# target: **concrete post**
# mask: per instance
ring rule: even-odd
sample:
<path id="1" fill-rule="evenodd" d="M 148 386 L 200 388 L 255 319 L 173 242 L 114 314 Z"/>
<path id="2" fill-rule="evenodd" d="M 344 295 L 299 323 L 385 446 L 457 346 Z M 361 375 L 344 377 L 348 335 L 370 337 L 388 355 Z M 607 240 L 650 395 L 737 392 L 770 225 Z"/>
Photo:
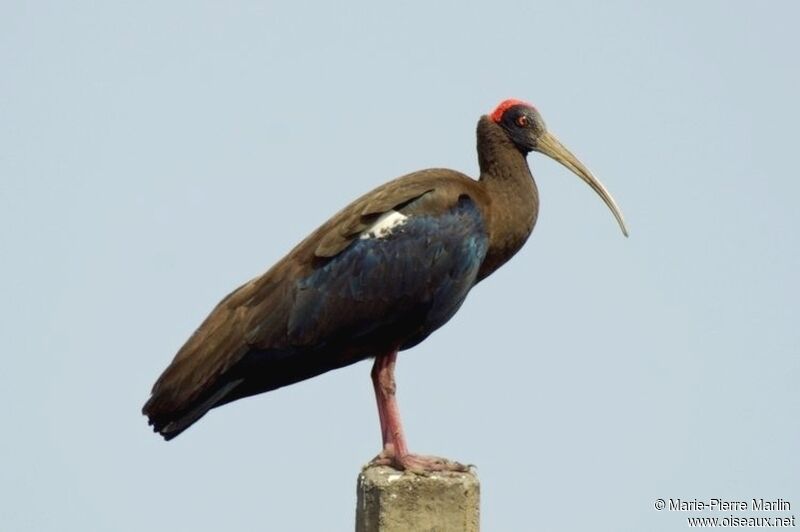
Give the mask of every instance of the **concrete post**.
<path id="1" fill-rule="evenodd" d="M 445 472 L 422 475 L 400 472 L 385 466 L 370 466 L 363 470 L 358 478 L 356 521 L 356 532 L 479 532 L 479 481 L 473 470 L 463 473 Z"/>

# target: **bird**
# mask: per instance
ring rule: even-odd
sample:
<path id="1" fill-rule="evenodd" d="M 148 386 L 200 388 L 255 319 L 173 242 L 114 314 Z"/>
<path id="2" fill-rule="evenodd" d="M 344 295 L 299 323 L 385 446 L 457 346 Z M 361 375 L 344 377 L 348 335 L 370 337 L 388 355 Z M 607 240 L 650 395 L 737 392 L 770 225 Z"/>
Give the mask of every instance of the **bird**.
<path id="1" fill-rule="evenodd" d="M 142 411 L 155 431 L 170 441 L 215 408 L 246 397 L 277 389 L 373 357 L 371 374 L 381 431 L 382 449 L 372 462 L 411 472 L 464 471 L 465 465 L 443 458 L 410 453 L 396 400 L 395 367 L 398 353 L 414 347 L 450 320 L 459 309 L 471 289 L 507 262 L 526 242 L 536 223 L 540 197 L 526 157 L 534 151 L 556 160 L 587 183 L 609 207 L 626 238 L 628 231 L 620 208 L 602 183 L 549 131 L 537 108 L 523 100 L 505 99 L 478 120 L 476 131 L 479 176 L 477 180 L 455 170 L 436 168 L 417 171 L 389 181 L 353 201 L 308 236 L 266 272 L 235 289 L 217 305 L 177 353 L 155 383 Z"/>

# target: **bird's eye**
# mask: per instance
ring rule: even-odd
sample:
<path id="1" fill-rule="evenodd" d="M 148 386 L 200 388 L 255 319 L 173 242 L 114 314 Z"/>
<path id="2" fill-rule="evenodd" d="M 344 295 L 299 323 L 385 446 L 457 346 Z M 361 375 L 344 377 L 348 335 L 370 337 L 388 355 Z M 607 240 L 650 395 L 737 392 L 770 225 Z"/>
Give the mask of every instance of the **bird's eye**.
<path id="1" fill-rule="evenodd" d="M 526 127 L 530 124 L 529 123 L 528 117 L 524 115 L 520 115 L 516 120 L 516 124 L 520 127 Z"/>

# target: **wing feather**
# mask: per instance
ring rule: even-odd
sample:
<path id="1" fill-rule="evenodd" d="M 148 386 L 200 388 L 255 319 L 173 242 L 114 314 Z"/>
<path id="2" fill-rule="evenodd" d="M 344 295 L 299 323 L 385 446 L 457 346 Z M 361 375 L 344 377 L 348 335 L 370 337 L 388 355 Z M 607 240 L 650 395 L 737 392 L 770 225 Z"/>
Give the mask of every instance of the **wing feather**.
<path id="1" fill-rule="evenodd" d="M 448 170 L 433 169 L 410 174 L 390 182 L 361 197 L 330 219 L 267 272 L 238 288 L 221 301 L 181 349 L 155 384 L 150 398 L 142 409 L 158 431 L 190 411 L 192 422 L 203 415 L 196 405 L 205 403 L 222 388 L 230 389 L 230 381 L 224 377 L 250 350 L 310 348 L 339 335 L 367 335 L 376 328 L 413 311 L 421 303 L 432 304 L 419 296 L 434 275 L 456 275 L 447 267 L 447 257 L 453 242 L 469 240 L 462 219 L 452 218 L 446 230 L 435 222 L 437 216 L 451 208 L 465 195 L 476 200 L 481 210 L 488 202 L 475 181 L 459 173 Z M 429 214 L 428 227 L 418 226 L 418 237 L 397 240 L 395 248 L 379 247 L 357 238 L 375 218 L 386 212 L 407 205 L 414 215 Z M 472 243 L 472 261 L 482 262 L 485 245 Z M 420 238 L 424 240 L 427 252 L 414 259 Z M 452 283 L 465 296 L 471 282 Z M 345 252 L 363 241 L 365 254 Z M 446 321 L 460 303 L 454 308 L 438 309 Z M 470 267 L 460 275 L 466 280 L 472 273 Z M 441 236 L 446 233 L 452 238 L 449 244 Z"/>

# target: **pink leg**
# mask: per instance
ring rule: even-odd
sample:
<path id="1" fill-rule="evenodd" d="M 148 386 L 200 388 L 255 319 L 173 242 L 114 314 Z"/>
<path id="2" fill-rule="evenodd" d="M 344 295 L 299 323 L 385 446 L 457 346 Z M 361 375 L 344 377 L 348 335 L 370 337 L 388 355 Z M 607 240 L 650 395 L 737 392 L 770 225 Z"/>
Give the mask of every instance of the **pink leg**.
<path id="1" fill-rule="evenodd" d="M 436 457 L 414 455 L 409 453 L 402 426 L 399 409 L 396 399 L 396 384 L 394 376 L 394 370 L 398 350 L 394 350 L 376 357 L 371 374 L 376 397 L 382 436 L 383 450 L 374 460 L 372 464 L 389 465 L 399 470 L 409 470 L 417 472 L 434 471 L 467 471 L 467 467 L 459 463 Z"/>
<path id="2" fill-rule="evenodd" d="M 376 357 L 371 373 L 374 391 L 376 399 L 380 425 L 381 429 L 382 443 L 384 449 L 391 445 L 393 447 L 386 420 L 385 407 L 385 401 L 382 400 L 382 393 L 380 383 L 380 365 L 386 361 L 383 357 Z"/>

